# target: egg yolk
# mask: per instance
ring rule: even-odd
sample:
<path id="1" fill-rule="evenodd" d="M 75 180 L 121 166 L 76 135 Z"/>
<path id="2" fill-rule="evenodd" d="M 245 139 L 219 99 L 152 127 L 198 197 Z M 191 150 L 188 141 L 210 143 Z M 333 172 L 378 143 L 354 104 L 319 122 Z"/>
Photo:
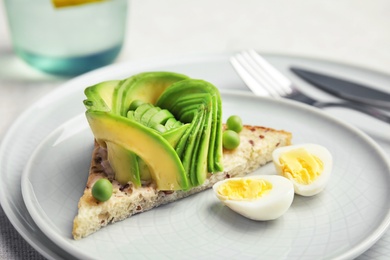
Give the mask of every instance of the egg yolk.
<path id="1" fill-rule="evenodd" d="M 307 185 L 313 182 L 322 172 L 324 168 L 323 162 L 317 157 L 309 153 L 306 149 L 302 148 L 298 148 L 284 153 L 280 156 L 279 160 L 282 166 L 282 170 L 285 177 L 292 178 L 298 183 Z"/>
<path id="2" fill-rule="evenodd" d="M 247 178 L 245 179 L 229 180 L 219 186 L 218 193 L 226 197 L 230 200 L 253 200 L 261 197 L 267 194 L 272 188 L 272 184 L 267 181 L 259 179 L 251 179 Z"/>

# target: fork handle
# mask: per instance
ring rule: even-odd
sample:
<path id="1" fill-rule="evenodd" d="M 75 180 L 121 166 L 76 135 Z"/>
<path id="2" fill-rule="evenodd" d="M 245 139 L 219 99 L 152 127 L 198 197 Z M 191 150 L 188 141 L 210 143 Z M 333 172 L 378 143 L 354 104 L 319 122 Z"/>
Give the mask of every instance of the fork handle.
<path id="1" fill-rule="evenodd" d="M 380 110 L 377 109 L 363 104 L 358 103 L 346 102 L 321 102 L 317 101 L 312 104 L 314 106 L 319 108 L 330 107 L 343 107 L 359 111 L 366 114 L 371 116 L 377 119 L 387 123 L 390 123 L 390 117 Z"/>
<path id="2" fill-rule="evenodd" d="M 363 113 L 373 117 L 381 121 L 388 123 L 390 123 L 390 116 L 389 116 L 380 110 L 361 103 L 355 102 L 346 101 L 342 102 L 324 102 L 318 101 L 300 92 L 296 91 L 292 92 L 287 98 L 302 102 L 316 107 L 318 108 L 331 107 L 342 107 L 355 110 Z"/>

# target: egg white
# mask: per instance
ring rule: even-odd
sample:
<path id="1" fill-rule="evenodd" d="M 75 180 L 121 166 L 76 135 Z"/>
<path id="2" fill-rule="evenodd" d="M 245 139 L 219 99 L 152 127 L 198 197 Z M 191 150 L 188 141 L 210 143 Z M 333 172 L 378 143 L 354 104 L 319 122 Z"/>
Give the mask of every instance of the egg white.
<path id="1" fill-rule="evenodd" d="M 213 185 L 214 192 L 219 200 L 231 209 L 236 212 L 247 218 L 258 221 L 264 221 L 276 219 L 283 215 L 288 210 L 292 203 L 294 196 L 294 189 L 292 183 L 287 179 L 281 176 L 273 175 L 264 175 L 262 176 L 251 176 L 239 178 L 232 178 L 221 181 Z M 218 193 L 218 189 L 221 184 L 233 179 L 245 179 L 243 178 L 258 179 L 262 179 L 272 183 L 272 188 L 269 193 L 259 198 L 251 200 L 232 200 Z"/>
<path id="2" fill-rule="evenodd" d="M 295 193 L 304 196 L 312 196 L 317 194 L 323 191 L 327 184 L 330 178 L 332 170 L 333 164 L 333 159 L 331 154 L 328 149 L 323 146 L 316 144 L 301 144 L 297 145 L 294 145 L 277 148 L 273 153 L 273 160 L 276 170 L 278 174 L 283 175 L 282 166 L 280 163 L 279 159 L 282 153 L 299 148 L 305 148 L 310 154 L 314 155 L 320 159 L 323 163 L 324 168 L 322 173 L 311 183 L 306 185 L 299 183 L 292 178 L 289 178 L 293 184 Z"/>

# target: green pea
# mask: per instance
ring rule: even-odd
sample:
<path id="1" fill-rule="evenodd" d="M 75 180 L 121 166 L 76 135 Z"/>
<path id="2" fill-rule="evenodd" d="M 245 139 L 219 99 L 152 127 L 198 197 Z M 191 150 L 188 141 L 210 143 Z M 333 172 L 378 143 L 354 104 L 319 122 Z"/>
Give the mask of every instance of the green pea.
<path id="1" fill-rule="evenodd" d="M 238 147 L 240 143 L 240 138 L 237 132 L 236 132 L 232 130 L 225 130 L 222 137 L 223 141 L 223 144 L 224 148 L 231 150 L 232 150 Z"/>
<path id="2" fill-rule="evenodd" d="M 236 115 L 231 115 L 227 120 L 227 128 L 236 132 L 237 133 L 241 132 L 241 131 L 243 127 L 242 121 L 240 117 Z"/>
<path id="3" fill-rule="evenodd" d="M 146 102 L 144 102 L 141 100 L 134 100 L 130 105 L 129 110 L 135 110 L 141 105 L 145 103 Z"/>
<path id="4" fill-rule="evenodd" d="M 92 194 L 94 198 L 102 202 L 107 201 L 112 195 L 112 191 L 113 189 L 112 184 L 109 180 L 102 178 L 95 182 L 95 183 L 92 188 Z"/>

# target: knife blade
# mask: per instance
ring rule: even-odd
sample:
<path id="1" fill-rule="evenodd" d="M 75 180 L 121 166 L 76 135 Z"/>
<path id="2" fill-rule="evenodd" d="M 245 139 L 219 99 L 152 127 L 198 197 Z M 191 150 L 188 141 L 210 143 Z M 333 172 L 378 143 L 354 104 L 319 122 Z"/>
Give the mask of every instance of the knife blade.
<path id="1" fill-rule="evenodd" d="M 293 66 L 289 69 L 297 75 L 304 80 L 321 89 L 340 98 L 373 106 L 390 109 L 390 94 L 373 88 L 367 85 L 327 75 L 317 72 L 311 71 Z"/>

